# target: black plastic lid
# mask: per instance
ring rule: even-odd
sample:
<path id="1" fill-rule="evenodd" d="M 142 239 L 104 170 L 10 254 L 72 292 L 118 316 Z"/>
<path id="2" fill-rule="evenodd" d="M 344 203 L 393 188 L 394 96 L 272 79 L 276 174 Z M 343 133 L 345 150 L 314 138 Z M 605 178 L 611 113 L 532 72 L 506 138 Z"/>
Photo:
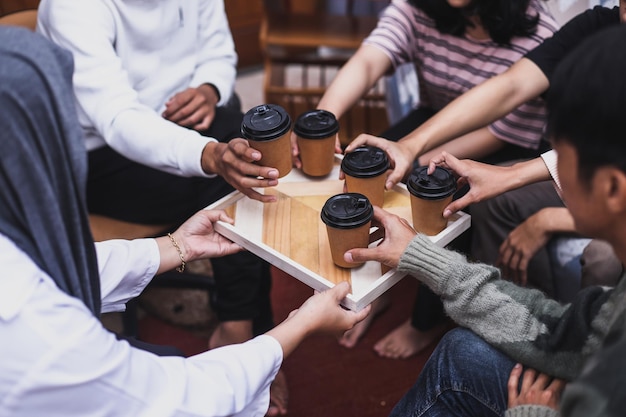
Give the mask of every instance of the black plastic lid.
<path id="1" fill-rule="evenodd" d="M 329 198 L 324 205 L 321 212 L 321 219 L 327 225 L 334 228 L 347 229 L 355 228 L 363 225 L 370 221 L 373 215 L 373 208 L 367 197 L 359 193 L 342 193 Z"/>
<path id="2" fill-rule="evenodd" d="M 272 104 L 262 104 L 251 109 L 244 115 L 241 127 L 241 132 L 244 138 L 257 141 L 265 141 L 274 139 L 280 137 L 290 130 L 291 126 L 291 120 L 287 112 L 280 106 Z"/>
<path id="3" fill-rule="evenodd" d="M 349 153 L 345 154 L 341 164 L 341 168 L 344 173 L 353 177 L 360 178 L 374 177 L 382 174 L 390 168 L 390 164 L 386 153 L 380 148 L 368 146 L 360 147 Z"/>
<path id="4" fill-rule="evenodd" d="M 295 121 L 293 130 L 295 134 L 302 138 L 311 139 L 323 139 L 328 137 L 337 133 L 339 129 L 339 124 L 333 113 L 323 110 L 314 110 L 301 114 Z"/>
<path id="5" fill-rule="evenodd" d="M 440 167 L 436 167 L 432 175 L 427 175 L 428 166 L 422 166 L 415 169 L 411 174 L 406 184 L 408 189 L 411 194 L 423 199 L 434 200 L 445 198 L 453 194 L 456 190 L 456 181 L 453 175 L 449 170 Z"/>

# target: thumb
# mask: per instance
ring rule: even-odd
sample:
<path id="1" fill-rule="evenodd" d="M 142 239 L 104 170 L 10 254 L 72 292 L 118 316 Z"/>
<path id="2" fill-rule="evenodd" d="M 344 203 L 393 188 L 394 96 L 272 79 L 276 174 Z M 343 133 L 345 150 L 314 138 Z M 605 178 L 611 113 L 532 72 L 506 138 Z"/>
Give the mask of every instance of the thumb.
<path id="1" fill-rule="evenodd" d="M 374 249 L 364 248 L 357 248 L 347 251 L 344 255 L 344 259 L 346 262 L 355 263 L 364 262 L 372 259 L 366 256 L 367 253 L 372 251 Z"/>
<path id="2" fill-rule="evenodd" d="M 334 286 L 331 290 L 332 291 L 335 298 L 338 303 L 346 297 L 350 291 L 350 285 L 347 281 L 342 281 Z"/>

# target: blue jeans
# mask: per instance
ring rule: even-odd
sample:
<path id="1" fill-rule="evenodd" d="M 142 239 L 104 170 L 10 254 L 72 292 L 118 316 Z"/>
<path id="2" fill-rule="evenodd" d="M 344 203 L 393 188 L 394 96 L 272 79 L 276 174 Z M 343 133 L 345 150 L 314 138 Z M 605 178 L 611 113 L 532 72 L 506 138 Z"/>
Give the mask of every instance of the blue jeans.
<path id="1" fill-rule="evenodd" d="M 508 379 L 515 362 L 507 356 L 490 345 L 470 330 L 458 328 L 446 333 L 425 365 L 415 384 L 392 410 L 390 417 L 445 416 L 479 416 L 483 417 L 496 416 L 503 416 L 507 408 L 508 393 L 507 388 Z"/>

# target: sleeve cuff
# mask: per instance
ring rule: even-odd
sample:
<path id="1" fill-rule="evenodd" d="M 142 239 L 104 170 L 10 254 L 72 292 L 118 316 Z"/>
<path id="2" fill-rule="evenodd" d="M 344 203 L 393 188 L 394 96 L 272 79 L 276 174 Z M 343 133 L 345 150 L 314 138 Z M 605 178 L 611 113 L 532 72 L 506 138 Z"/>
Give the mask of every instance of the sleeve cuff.
<path id="1" fill-rule="evenodd" d="M 539 405 L 529 404 L 531 405 L 523 405 L 508 409 L 505 413 L 505 417 L 558 417 L 559 413 L 555 410 L 545 406 Z"/>

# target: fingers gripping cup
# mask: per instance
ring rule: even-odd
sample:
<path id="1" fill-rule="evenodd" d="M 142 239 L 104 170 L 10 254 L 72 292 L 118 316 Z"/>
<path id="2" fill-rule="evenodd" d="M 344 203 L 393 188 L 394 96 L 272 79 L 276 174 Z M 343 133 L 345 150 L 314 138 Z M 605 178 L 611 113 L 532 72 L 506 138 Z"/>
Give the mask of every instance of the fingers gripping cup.
<path id="1" fill-rule="evenodd" d="M 353 268 L 362 264 L 350 263 L 344 261 L 343 256 L 347 250 L 355 248 L 364 248 L 368 247 L 369 241 L 369 233 L 373 212 L 373 208 L 366 196 L 356 193 L 342 193 L 329 198 L 324 205 L 321 212 L 321 219 L 326 225 L 327 232 L 333 261 L 337 266 L 347 268 Z"/>
<path id="2" fill-rule="evenodd" d="M 348 192 L 361 193 L 368 197 L 372 205 L 383 207 L 386 177 L 385 173 L 391 167 L 386 153 L 380 148 L 368 146 L 363 146 L 345 155 L 342 161 L 341 168 L 345 175 L 346 187 Z"/>
<path id="3" fill-rule="evenodd" d="M 333 114 L 324 110 L 314 110 L 301 114 L 295 121 L 293 130 L 296 136 L 302 164 L 302 171 L 306 174 L 312 176 L 324 176 L 328 174 L 332 171 L 334 164 L 334 152 L 337 133 L 339 129 L 339 123 Z"/>
<path id="4" fill-rule="evenodd" d="M 244 138 L 248 139 L 250 146 L 260 152 L 263 157 L 256 163 L 262 166 L 272 167 L 277 169 L 279 173 L 279 178 L 283 177 L 289 173 L 292 165 L 291 158 L 291 148 L 289 134 L 291 127 L 291 119 L 285 110 L 281 106 L 270 104 L 265 104 L 250 109 L 244 116 L 241 128 L 241 131 Z"/>
<path id="5" fill-rule="evenodd" d="M 431 236 L 436 235 L 446 228 L 448 220 L 443 217 L 443 210 L 452 201 L 453 195 L 456 190 L 456 182 L 451 172 L 446 169 L 440 167 L 436 167 L 432 175 L 427 174 L 428 167 L 424 166 L 415 169 L 410 176 L 406 184 L 410 195 L 413 222 L 413 226 L 417 231 Z"/>

